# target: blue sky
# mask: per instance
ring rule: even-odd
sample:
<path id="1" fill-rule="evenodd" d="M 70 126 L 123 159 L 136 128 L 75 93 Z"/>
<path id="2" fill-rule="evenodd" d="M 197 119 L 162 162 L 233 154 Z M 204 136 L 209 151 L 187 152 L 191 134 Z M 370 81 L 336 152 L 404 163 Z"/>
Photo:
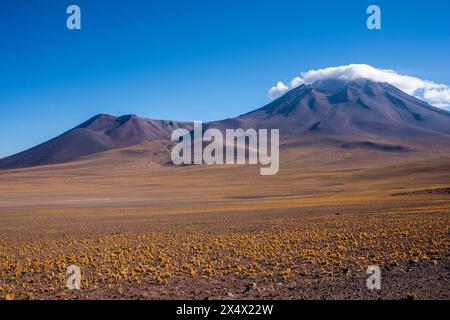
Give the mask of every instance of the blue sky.
<path id="1" fill-rule="evenodd" d="M 134 113 L 147 118 L 206 121 L 236 116 L 268 103 L 267 90 L 278 81 L 288 81 L 302 71 L 354 63 L 362 63 L 450 85 L 450 3 L 444 0 L 412 1 L 345 0 L 341 1 L 241 1 L 229 0 L 225 1 L 73 0 L 7 0 L 0 3 L 0 158 L 33 146 L 64 132 L 98 113 L 118 115 Z M 366 28 L 366 8 L 371 4 L 378 4 L 382 10 L 382 31 L 371 31 Z M 72 4 L 80 5 L 82 13 L 82 31 L 69 31 L 66 27 L 66 8 Z"/>

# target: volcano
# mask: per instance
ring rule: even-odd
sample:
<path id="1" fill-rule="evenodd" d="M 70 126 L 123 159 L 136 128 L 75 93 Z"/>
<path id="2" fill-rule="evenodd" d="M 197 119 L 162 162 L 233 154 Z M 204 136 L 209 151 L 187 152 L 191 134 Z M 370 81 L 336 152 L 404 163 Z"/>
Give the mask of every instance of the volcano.
<path id="1" fill-rule="evenodd" d="M 266 106 L 238 117 L 212 123 L 208 126 L 220 128 L 238 127 L 245 128 L 265 129 L 279 128 L 282 135 L 312 134 L 319 135 L 333 135 L 353 137 L 361 137 L 384 138 L 396 140 L 427 139 L 436 139 L 443 142 L 450 139 L 450 113 L 432 106 L 406 93 L 387 83 L 379 83 L 364 79 L 348 81 L 333 79 L 317 81 L 310 85 L 303 85 L 292 90 Z"/>
<path id="2" fill-rule="evenodd" d="M 412 146 L 426 146 L 431 144 L 435 147 L 441 145 L 446 148 L 450 147 L 450 113 L 432 106 L 414 97 L 387 83 L 374 82 L 366 79 L 346 80 L 329 79 L 297 87 L 264 107 L 234 118 L 206 123 L 205 128 L 216 128 L 221 130 L 241 128 L 270 129 L 279 129 L 282 139 L 307 136 L 317 138 L 332 137 L 341 141 L 343 148 L 371 149 L 389 152 L 410 151 Z M 163 141 L 169 143 L 172 131 L 179 128 L 192 129 L 192 123 L 160 120 L 150 120 L 131 115 L 116 117 L 102 114 L 94 117 L 60 136 L 26 151 L 0 160 L 0 169 L 12 169 L 62 163 L 79 159 L 83 157 L 113 149 L 124 148 L 150 141 Z"/>

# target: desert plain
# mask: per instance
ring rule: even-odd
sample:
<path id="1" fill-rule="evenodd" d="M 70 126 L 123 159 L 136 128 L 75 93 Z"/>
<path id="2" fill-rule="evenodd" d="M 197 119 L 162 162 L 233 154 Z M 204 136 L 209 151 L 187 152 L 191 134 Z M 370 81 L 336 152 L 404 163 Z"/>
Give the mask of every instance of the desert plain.
<path id="1" fill-rule="evenodd" d="M 450 199 L 450 150 L 430 145 L 404 150 L 379 150 L 361 145 L 346 148 L 333 137 L 316 139 L 306 136 L 283 139 L 280 149 L 280 172 L 274 176 L 260 176 L 258 165 L 176 166 L 169 164 L 169 143 L 152 141 L 126 148 L 111 150 L 69 163 L 23 169 L 0 171 L 0 299 L 349 299 L 449 299 Z M 366 285 L 367 267 L 379 264 L 382 273 L 381 290 L 369 290 Z M 81 290 L 68 290 L 66 268 L 73 264 L 81 268 Z"/>

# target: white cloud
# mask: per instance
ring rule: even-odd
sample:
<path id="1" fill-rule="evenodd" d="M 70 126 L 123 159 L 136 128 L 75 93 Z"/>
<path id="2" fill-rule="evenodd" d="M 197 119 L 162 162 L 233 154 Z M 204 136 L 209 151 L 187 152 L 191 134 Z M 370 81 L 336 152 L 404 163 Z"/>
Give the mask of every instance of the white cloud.
<path id="1" fill-rule="evenodd" d="M 289 87 L 287 86 L 282 82 L 278 82 L 276 86 L 273 87 L 269 90 L 268 95 L 271 98 L 276 98 L 281 96 L 288 91 L 289 91 Z"/>
<path id="2" fill-rule="evenodd" d="M 430 101 L 434 101 L 437 105 L 441 105 L 450 106 L 450 88 L 448 87 L 444 87 L 440 88 L 425 90 L 424 94 L 424 98 Z"/>
<path id="3" fill-rule="evenodd" d="M 430 103 L 431 104 L 441 108 L 450 107 L 450 87 L 443 84 L 438 84 L 434 82 L 407 75 L 402 75 L 392 70 L 378 69 L 368 65 L 362 64 L 350 64 L 350 65 L 313 70 L 301 73 L 301 76 L 295 77 L 290 84 L 290 89 L 297 87 L 304 83 L 311 84 L 318 80 L 331 79 L 354 80 L 360 78 L 364 78 L 379 82 L 386 82 L 398 88 L 411 95 L 413 95 Z M 289 90 L 274 90 L 275 87 L 269 91 L 270 98 L 277 98 Z M 285 87 L 284 83 L 280 83 Z"/>
<path id="4" fill-rule="evenodd" d="M 298 87 L 303 84 L 304 84 L 304 80 L 300 77 L 296 77 L 292 79 L 290 83 L 290 88 L 292 89 Z"/>

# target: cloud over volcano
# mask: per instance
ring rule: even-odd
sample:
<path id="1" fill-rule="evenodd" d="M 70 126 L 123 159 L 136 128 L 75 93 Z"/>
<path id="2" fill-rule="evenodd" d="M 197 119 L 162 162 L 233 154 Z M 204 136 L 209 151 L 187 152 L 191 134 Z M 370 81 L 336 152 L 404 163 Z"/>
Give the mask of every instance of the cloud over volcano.
<path id="1" fill-rule="evenodd" d="M 291 80 L 289 86 L 279 81 L 276 86 L 271 88 L 268 93 L 270 98 L 276 98 L 282 95 L 291 89 L 295 88 L 303 84 L 311 84 L 317 81 L 329 79 L 354 80 L 361 78 L 367 79 L 378 82 L 386 82 L 396 87 L 409 94 L 424 100 L 437 107 L 446 108 L 450 107 L 450 86 L 443 84 L 439 84 L 432 81 L 426 80 L 411 76 L 399 74 L 393 70 L 382 69 L 378 69 L 366 64 L 350 64 L 350 65 L 313 70 L 301 73 L 301 75 L 296 77 Z"/>

